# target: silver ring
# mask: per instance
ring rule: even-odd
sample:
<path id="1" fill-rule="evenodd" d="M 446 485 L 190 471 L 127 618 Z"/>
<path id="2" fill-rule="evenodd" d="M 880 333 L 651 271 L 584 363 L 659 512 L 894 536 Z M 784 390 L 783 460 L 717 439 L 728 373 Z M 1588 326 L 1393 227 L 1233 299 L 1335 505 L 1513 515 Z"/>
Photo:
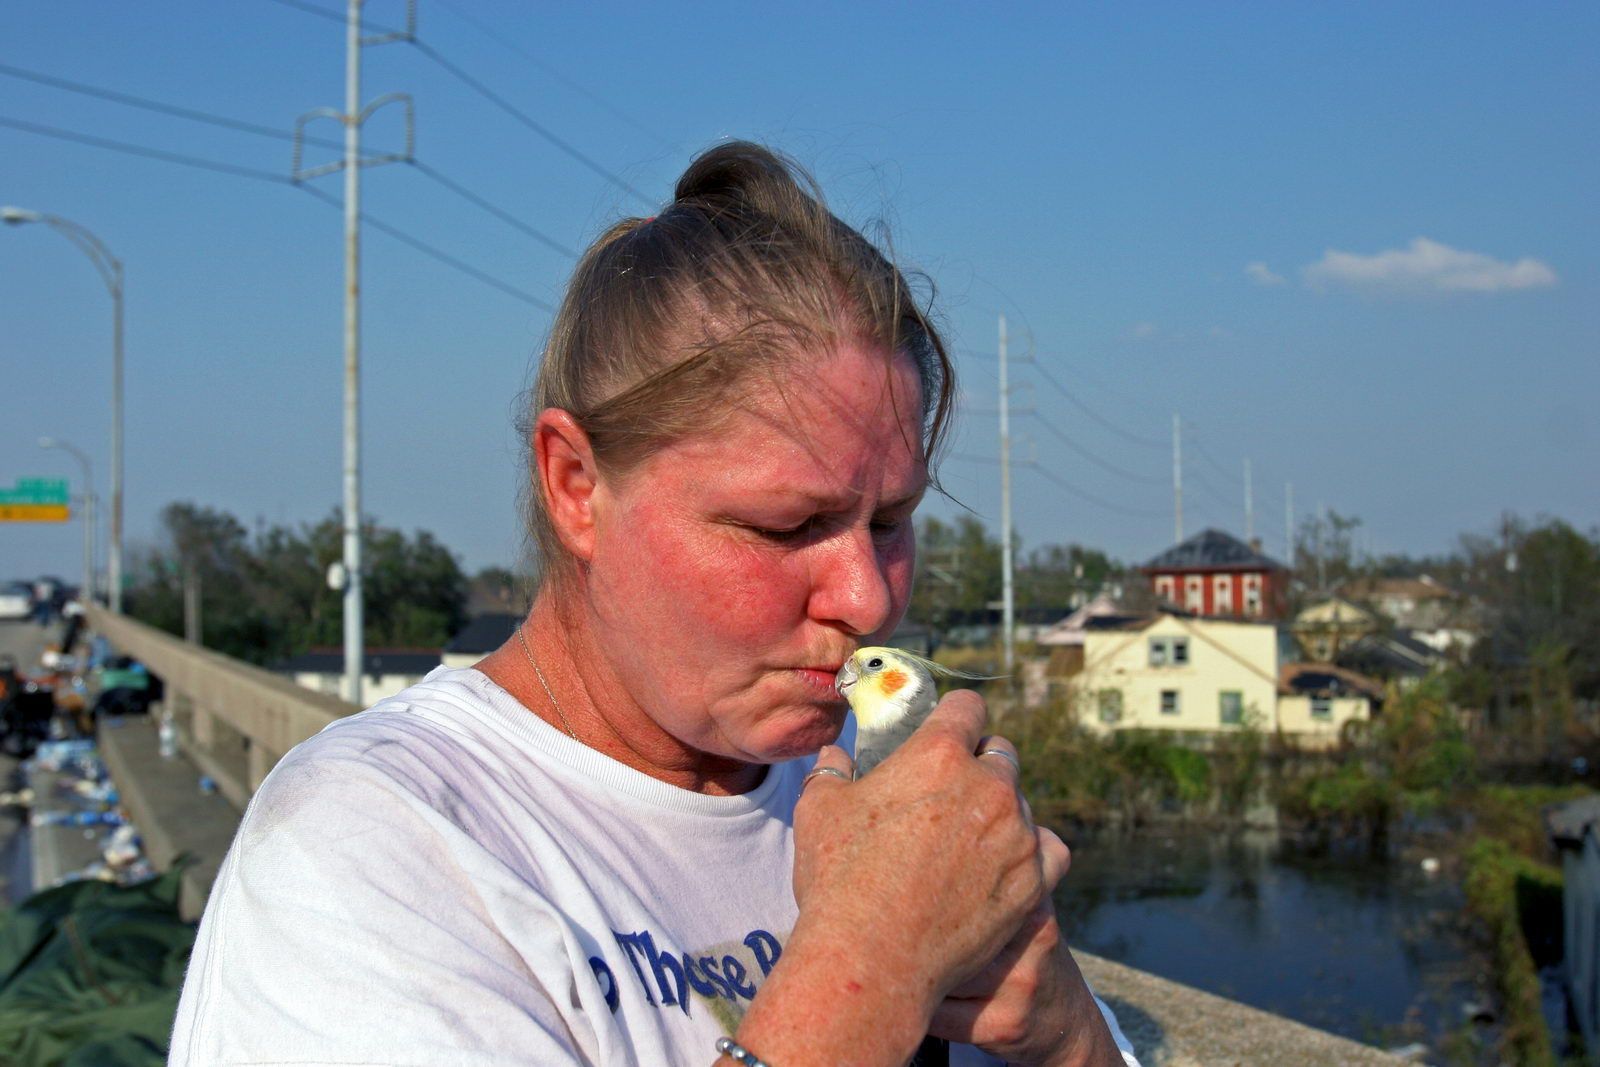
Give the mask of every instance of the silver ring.
<path id="1" fill-rule="evenodd" d="M 837 768 L 829 767 L 816 767 L 805 775 L 802 780 L 802 791 L 811 780 L 821 775 L 832 775 L 846 782 L 852 782 L 853 778 Z"/>
<path id="2" fill-rule="evenodd" d="M 990 746 L 981 750 L 976 754 L 979 759 L 985 756 L 999 756 L 1012 763 L 1020 778 L 1021 772 L 1020 761 L 1016 755 L 1006 749 L 996 746 Z"/>

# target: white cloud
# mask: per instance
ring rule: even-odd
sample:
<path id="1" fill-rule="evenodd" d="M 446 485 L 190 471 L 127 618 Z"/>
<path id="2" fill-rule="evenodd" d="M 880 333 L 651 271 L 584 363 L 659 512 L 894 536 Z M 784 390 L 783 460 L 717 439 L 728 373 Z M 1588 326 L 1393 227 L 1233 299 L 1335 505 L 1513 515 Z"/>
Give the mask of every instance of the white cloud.
<path id="1" fill-rule="evenodd" d="M 1131 337 L 1137 340 L 1147 340 L 1154 337 L 1158 332 L 1158 328 L 1154 323 L 1148 322 L 1139 322 L 1132 327 L 1130 331 Z"/>
<path id="2" fill-rule="evenodd" d="M 1265 286 L 1275 286 L 1285 284 L 1285 279 L 1271 270 L 1264 262 L 1254 261 L 1245 266 L 1244 273 L 1258 284 Z"/>
<path id="3" fill-rule="evenodd" d="M 1401 292 L 1437 291 L 1448 292 L 1489 292 L 1546 287 L 1557 283 L 1556 272 L 1542 261 L 1526 257 L 1513 262 L 1500 261 L 1486 254 L 1456 249 L 1424 237 L 1417 237 L 1405 249 L 1391 249 L 1368 255 L 1328 249 L 1322 259 L 1304 268 L 1305 282 L 1315 288 L 1333 285 Z"/>

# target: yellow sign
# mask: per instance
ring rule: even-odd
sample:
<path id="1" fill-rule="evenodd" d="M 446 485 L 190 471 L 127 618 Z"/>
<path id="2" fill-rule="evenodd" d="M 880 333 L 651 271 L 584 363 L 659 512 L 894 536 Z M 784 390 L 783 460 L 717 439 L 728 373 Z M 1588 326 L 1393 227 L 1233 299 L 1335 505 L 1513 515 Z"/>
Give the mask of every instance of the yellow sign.
<path id="1" fill-rule="evenodd" d="M 62 504 L 0 504 L 0 522 L 66 522 L 69 518 L 69 506 Z"/>

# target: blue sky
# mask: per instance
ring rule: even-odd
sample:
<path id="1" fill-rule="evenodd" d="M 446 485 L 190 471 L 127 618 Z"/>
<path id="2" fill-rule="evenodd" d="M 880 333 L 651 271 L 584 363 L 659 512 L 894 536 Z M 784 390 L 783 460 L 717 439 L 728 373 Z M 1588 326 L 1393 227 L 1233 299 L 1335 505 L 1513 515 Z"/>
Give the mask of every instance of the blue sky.
<path id="1" fill-rule="evenodd" d="M 1076 540 L 1136 561 L 1172 541 L 1171 414 L 1185 420 L 1186 529 L 1243 527 L 1241 462 L 1254 464 L 1258 529 L 1271 553 L 1282 552 L 1286 482 L 1302 514 L 1322 504 L 1364 519 L 1372 551 L 1443 552 L 1461 532 L 1490 530 L 1502 509 L 1563 517 L 1586 529 L 1599 522 L 1600 214 L 1600 7 L 1576 4 L 1124 5 L 810 4 L 803 18 L 760 4 L 555 5 L 419 0 L 420 39 L 652 200 L 664 197 L 692 152 L 726 136 L 756 137 L 788 150 L 815 171 L 842 216 L 889 223 L 900 258 L 930 274 L 961 362 L 966 412 L 943 481 L 960 500 L 997 526 L 995 316 L 1009 316 L 1014 366 L 1018 468 L 1016 522 L 1025 546 Z M 164 504 L 188 499 L 269 523 L 317 520 L 340 500 L 341 215 L 294 188 L 130 157 L 0 125 L 0 200 L 85 224 L 127 264 L 128 540 L 149 540 Z M 366 510 L 388 525 L 434 531 L 472 567 L 514 561 L 521 546 L 514 501 L 521 474 L 512 418 L 549 315 L 369 229 L 364 242 Z M 343 29 L 335 22 L 271 0 L 121 5 L 60 0 L 11 10 L 0 64 L 287 130 L 302 111 L 343 104 Z M 10 404 L 0 427 L 0 478 L 76 475 L 67 456 L 37 449 L 42 434 L 71 440 L 93 454 L 102 494 L 108 469 L 109 303 L 87 260 L 61 237 L 35 226 L 0 228 L 0 359 Z M 581 246 L 617 215 L 651 211 L 466 89 L 413 45 L 366 49 L 365 97 L 403 90 L 417 98 L 417 159 L 566 245 Z M 556 301 L 571 261 L 455 197 L 414 167 L 367 169 L 364 208 L 539 301 Z M 289 146 L 0 75 L 0 116 L 286 175 Z M 0 526 L 0 576 L 78 572 L 76 528 Z M 392 113 L 368 126 L 370 145 L 399 140 Z M 399 22 L 400 0 L 370 0 L 370 20 Z M 337 198 L 338 175 L 316 183 Z"/>

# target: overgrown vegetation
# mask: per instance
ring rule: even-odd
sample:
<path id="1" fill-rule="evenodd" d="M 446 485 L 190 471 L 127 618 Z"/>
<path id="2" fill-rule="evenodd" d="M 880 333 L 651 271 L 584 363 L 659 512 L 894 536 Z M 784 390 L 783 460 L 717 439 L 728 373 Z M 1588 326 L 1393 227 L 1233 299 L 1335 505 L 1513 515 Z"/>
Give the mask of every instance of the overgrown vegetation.
<path id="1" fill-rule="evenodd" d="M 1562 878 L 1558 869 L 1518 854 L 1504 842 L 1481 836 L 1466 850 L 1464 887 L 1469 913 L 1487 936 L 1497 990 L 1501 1003 L 1502 1053 L 1511 1063 L 1525 1067 L 1539 1067 L 1555 1062 L 1542 1011 L 1538 965 L 1555 960 L 1535 960 L 1526 933 L 1552 921 L 1560 922 Z"/>

